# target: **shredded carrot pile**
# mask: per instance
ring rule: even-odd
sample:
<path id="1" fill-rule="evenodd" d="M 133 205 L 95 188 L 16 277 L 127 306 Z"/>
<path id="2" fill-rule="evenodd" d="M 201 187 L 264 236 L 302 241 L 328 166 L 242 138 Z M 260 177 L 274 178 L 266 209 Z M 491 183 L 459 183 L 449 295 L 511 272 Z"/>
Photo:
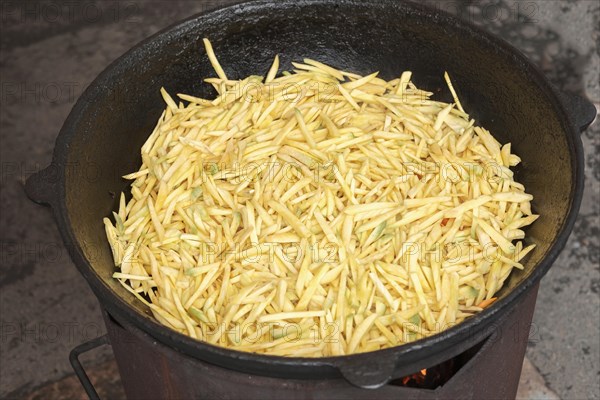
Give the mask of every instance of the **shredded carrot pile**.
<path id="1" fill-rule="evenodd" d="M 431 100 L 432 93 L 418 89 L 411 81 L 411 71 L 387 82 L 374 73 L 364 76 L 339 70 L 310 59 L 293 64 L 294 70 L 278 75 L 279 63 L 277 56 L 266 77 L 250 76 L 242 80 L 229 80 L 206 39 L 206 51 L 218 77 L 206 79 L 219 93 L 213 101 L 179 93 L 177 102 L 163 89 L 166 108 L 141 151 L 143 163 L 138 171 L 124 177 L 132 180 L 130 201 L 121 196 L 119 211 L 104 222 L 117 268 L 113 277 L 149 307 L 156 319 L 168 327 L 207 342 L 244 351 L 277 355 L 318 357 L 371 351 L 413 341 L 442 331 L 487 307 L 514 268 L 523 269 L 521 261 L 535 245 L 523 246 L 524 228 L 536 220 L 530 205 L 533 198 L 514 180 L 511 168 L 521 160 L 466 114 L 446 73 L 445 77 L 455 102 L 451 104 Z"/>

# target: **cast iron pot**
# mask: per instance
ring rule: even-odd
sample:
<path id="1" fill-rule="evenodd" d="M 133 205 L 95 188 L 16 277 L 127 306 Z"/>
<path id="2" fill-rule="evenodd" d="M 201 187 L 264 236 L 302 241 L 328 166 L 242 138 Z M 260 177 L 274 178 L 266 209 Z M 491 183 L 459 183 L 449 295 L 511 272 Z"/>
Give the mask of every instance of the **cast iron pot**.
<path id="1" fill-rule="evenodd" d="M 525 56 L 501 40 L 443 13 L 410 3 L 368 0 L 286 0 L 244 3 L 197 16 L 177 24 L 145 40 L 110 65 L 84 92 L 70 113 L 58 137 L 51 166 L 28 179 L 25 187 L 31 200 L 50 205 L 72 259 L 104 307 L 116 320 L 136 327 L 159 342 L 205 362 L 246 373 L 285 378 L 312 379 L 344 378 L 360 387 L 373 388 L 463 352 L 495 328 L 494 324 L 546 273 L 565 244 L 575 221 L 585 184 L 582 146 L 579 134 L 593 119 L 596 111 L 590 103 L 577 97 L 559 94 Z M 488 128 L 502 143 L 511 142 L 515 153 L 523 159 L 515 176 L 534 196 L 534 211 L 542 216 L 527 230 L 528 242 L 538 244 L 522 271 L 514 272 L 491 307 L 447 331 L 409 344 L 365 354 L 322 358 L 288 358 L 245 353 L 205 344 L 158 324 L 146 308 L 111 278 L 114 268 L 101 219 L 116 209 L 119 192 L 127 190 L 127 182 L 120 177 L 140 168 L 140 150 L 165 106 L 159 92 L 162 85 L 172 94 L 186 93 L 207 97 L 215 94 L 201 80 L 214 74 L 202 46 L 202 37 L 209 37 L 228 77 L 236 79 L 253 74 L 265 74 L 275 54 L 280 54 L 283 70 L 291 68 L 290 61 L 308 57 L 363 75 L 377 70 L 384 79 L 397 78 L 402 71 L 411 70 L 416 84 L 437 93 L 437 99 L 450 100 L 443 79 L 444 70 L 449 72 L 465 109 L 482 125 Z"/>

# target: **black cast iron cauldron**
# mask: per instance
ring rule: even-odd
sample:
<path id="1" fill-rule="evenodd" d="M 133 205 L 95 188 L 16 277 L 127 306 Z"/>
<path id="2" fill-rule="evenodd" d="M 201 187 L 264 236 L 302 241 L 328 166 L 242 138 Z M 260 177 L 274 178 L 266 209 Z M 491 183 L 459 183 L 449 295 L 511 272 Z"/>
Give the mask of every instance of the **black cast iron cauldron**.
<path id="1" fill-rule="evenodd" d="M 503 41 L 446 14 L 410 3 L 372 0 L 286 0 L 243 3 L 191 18 L 148 38 L 111 64 L 86 90 L 71 111 L 57 139 L 51 166 L 28 179 L 25 190 L 33 201 L 50 204 L 71 257 L 101 303 L 116 320 L 135 327 L 162 343 L 200 360 L 225 368 L 252 374 L 300 379 L 323 379 L 343 377 L 359 387 L 372 388 L 434 364 L 442 358 L 450 358 L 467 349 L 541 279 L 564 246 L 573 227 L 582 196 L 584 181 L 583 152 L 579 132 L 587 127 L 596 113 L 592 105 L 581 98 L 559 94 L 525 57 Z M 214 75 L 202 46 L 202 37 L 209 37 L 229 78 L 266 73 L 275 54 L 280 54 L 283 69 L 288 69 L 291 61 L 308 57 L 363 74 L 377 71 L 387 80 L 398 76 L 403 70 L 412 70 L 415 84 L 435 92 L 444 87 L 443 72 L 449 72 L 465 109 L 502 142 L 510 142 L 523 161 L 517 172 L 517 178 L 534 196 L 534 211 L 542 216 L 527 232 L 529 242 L 538 244 L 522 271 L 514 272 L 492 307 L 440 334 L 398 347 L 357 355 L 316 359 L 276 357 L 239 352 L 207 344 L 178 333 L 158 323 L 145 307 L 111 278 L 114 268 L 101 219 L 115 209 L 119 193 L 128 187 L 121 176 L 137 169 L 141 163 L 139 151 L 164 108 L 159 90 L 162 85 L 170 92 L 211 96 L 211 89 L 201 79 Z"/>

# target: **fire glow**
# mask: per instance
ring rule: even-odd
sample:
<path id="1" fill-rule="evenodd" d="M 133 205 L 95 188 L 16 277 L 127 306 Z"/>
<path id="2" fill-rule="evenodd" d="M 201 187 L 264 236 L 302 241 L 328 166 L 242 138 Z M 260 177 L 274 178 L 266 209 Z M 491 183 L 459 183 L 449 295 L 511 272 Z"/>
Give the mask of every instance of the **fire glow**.
<path id="1" fill-rule="evenodd" d="M 414 387 L 422 387 L 426 380 L 427 376 L 427 369 L 422 369 L 417 373 L 407 376 L 401 379 L 403 386 Z"/>
<path id="2" fill-rule="evenodd" d="M 391 382 L 392 385 L 423 389 L 434 389 L 445 384 L 456 372 L 458 366 L 454 361 L 454 359 L 450 359 L 443 363 L 429 368 L 424 368 L 417 372 L 395 380 Z"/>

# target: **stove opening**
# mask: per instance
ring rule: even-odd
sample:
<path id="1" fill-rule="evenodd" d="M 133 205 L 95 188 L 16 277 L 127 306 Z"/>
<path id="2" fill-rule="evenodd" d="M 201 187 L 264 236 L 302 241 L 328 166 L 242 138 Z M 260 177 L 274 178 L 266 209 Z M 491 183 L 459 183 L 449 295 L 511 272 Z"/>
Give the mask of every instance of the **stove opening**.
<path id="1" fill-rule="evenodd" d="M 433 390 L 445 384 L 470 360 L 477 354 L 486 341 L 484 340 L 475 346 L 456 356 L 431 367 L 422 369 L 417 372 L 407 376 L 393 380 L 388 383 L 390 385 Z"/>

